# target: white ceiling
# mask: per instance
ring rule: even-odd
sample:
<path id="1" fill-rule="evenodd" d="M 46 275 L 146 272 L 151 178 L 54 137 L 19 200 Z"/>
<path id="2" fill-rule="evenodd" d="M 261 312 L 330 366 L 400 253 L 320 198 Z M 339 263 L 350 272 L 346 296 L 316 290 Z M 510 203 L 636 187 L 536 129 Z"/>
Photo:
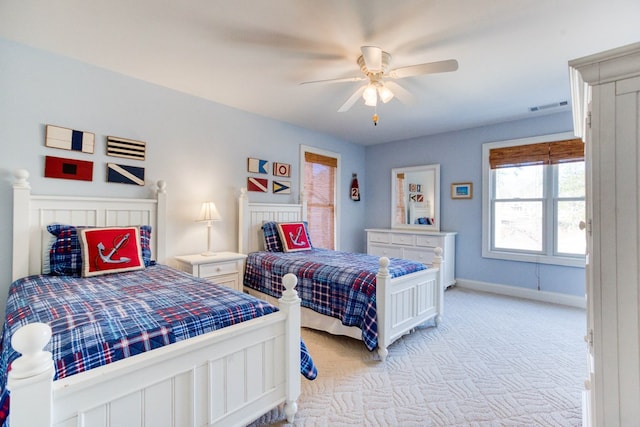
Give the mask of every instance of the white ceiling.
<path id="1" fill-rule="evenodd" d="M 421 136 L 561 111 L 564 107 L 531 114 L 529 107 L 571 101 L 567 61 L 640 40 L 640 0 L 627 0 L 189 0 L 0 0 L 0 36 L 226 105 L 366 145 Z M 379 126 L 372 125 L 373 108 L 360 101 L 346 113 L 336 111 L 362 83 L 298 85 L 304 81 L 361 75 L 356 61 L 362 45 L 378 45 L 392 55 L 391 68 L 454 58 L 460 63 L 456 72 L 407 78 L 397 81 L 414 96 L 413 104 L 405 104 L 396 99 L 378 107 Z"/>

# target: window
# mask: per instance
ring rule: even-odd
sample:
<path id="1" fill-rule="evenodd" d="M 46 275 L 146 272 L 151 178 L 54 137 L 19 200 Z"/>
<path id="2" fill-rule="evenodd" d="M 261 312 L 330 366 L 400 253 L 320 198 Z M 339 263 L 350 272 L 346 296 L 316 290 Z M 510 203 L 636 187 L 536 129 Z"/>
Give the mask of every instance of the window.
<path id="1" fill-rule="evenodd" d="M 570 133 L 536 138 L 488 143 L 483 145 L 483 257 L 575 266 L 583 266 L 586 244 L 584 232 L 579 229 L 579 223 L 585 219 L 585 178 L 584 145 L 580 139 L 575 139 Z"/>
<path id="2" fill-rule="evenodd" d="M 338 200 L 337 195 L 339 171 L 339 158 L 338 154 L 303 146 L 301 152 L 301 161 L 304 166 L 304 172 L 301 176 L 303 180 L 301 184 L 307 205 L 307 218 L 311 240 L 314 247 L 330 249 L 337 249 L 336 237 L 337 233 L 336 219 L 337 213 L 336 201 Z"/>

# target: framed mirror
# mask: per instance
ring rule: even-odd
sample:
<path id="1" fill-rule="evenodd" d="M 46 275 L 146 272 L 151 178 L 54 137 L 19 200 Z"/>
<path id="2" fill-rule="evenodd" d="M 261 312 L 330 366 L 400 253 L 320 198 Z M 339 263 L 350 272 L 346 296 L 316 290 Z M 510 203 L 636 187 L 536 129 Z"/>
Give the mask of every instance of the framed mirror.
<path id="1" fill-rule="evenodd" d="M 391 228 L 401 228 L 431 231 L 440 231 L 440 164 L 398 168 L 392 169 L 391 178 L 392 189 L 391 204 L 392 208 L 391 215 Z"/>

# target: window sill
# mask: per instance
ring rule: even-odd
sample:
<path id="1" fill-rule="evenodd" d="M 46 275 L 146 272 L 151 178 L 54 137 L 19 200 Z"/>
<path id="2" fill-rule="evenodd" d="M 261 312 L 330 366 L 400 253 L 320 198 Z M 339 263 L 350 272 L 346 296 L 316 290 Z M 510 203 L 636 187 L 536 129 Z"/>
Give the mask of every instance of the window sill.
<path id="1" fill-rule="evenodd" d="M 498 251 L 483 250 L 482 257 L 487 258 L 514 261 L 526 262 L 542 264 L 558 265 L 570 267 L 585 268 L 585 257 L 575 258 L 556 256 L 537 255 Z"/>

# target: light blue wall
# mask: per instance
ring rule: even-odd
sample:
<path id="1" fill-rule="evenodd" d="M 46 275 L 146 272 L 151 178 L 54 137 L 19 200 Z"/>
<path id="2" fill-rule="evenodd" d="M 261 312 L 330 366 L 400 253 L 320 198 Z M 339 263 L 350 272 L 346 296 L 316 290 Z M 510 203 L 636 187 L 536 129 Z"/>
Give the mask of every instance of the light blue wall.
<path id="1" fill-rule="evenodd" d="M 482 144 L 488 142 L 521 138 L 569 131 L 573 130 L 571 112 L 565 112 L 552 115 L 540 116 L 531 119 L 508 122 L 495 125 L 367 147 L 366 152 L 366 165 L 367 187 L 363 198 L 367 204 L 366 227 L 389 227 L 391 223 L 389 204 L 391 197 L 391 168 L 439 163 L 441 167 L 441 229 L 445 231 L 457 231 L 456 242 L 456 278 L 535 289 L 540 285 L 540 290 L 582 296 L 585 292 L 585 282 L 584 269 L 482 258 L 481 228 L 482 216 Z M 471 200 L 453 200 L 450 196 L 450 185 L 454 182 L 472 182 L 474 195 Z"/>
<path id="2" fill-rule="evenodd" d="M 32 193 L 37 194 L 100 195 L 118 197 L 151 197 L 151 184 L 159 179 L 167 180 L 169 202 L 167 238 L 167 256 L 200 252 L 206 249 L 206 225 L 194 222 L 201 202 L 211 198 L 216 203 L 224 220 L 213 225 L 213 250 L 237 250 L 237 197 L 241 187 L 246 186 L 248 156 L 292 164 L 293 196 L 250 193 L 250 201 L 297 202 L 299 171 L 299 146 L 303 144 L 340 153 L 342 161 L 341 225 L 340 248 L 352 251 L 361 250 L 362 222 L 364 203 L 350 201 L 348 189 L 352 173 L 358 173 L 363 189 L 365 176 L 364 147 L 234 109 L 16 43 L 0 38 L 0 193 L 0 300 L 4 300 L 11 276 L 11 232 L 13 171 L 18 168 L 30 170 Z M 44 147 L 45 124 L 52 124 L 96 133 L 96 153 L 91 155 Z M 44 155 L 94 161 L 94 181 L 89 182 L 44 178 Z M 105 156 L 105 139 L 108 134 L 147 142 L 147 159 L 142 162 Z M 143 187 L 105 183 L 107 161 L 146 167 L 147 186 Z"/>
<path id="3" fill-rule="evenodd" d="M 390 168 L 432 163 L 441 163 L 442 229 L 458 231 L 456 278 L 535 288 L 537 275 L 543 290 L 579 295 L 584 294 L 584 270 L 532 264 L 482 259 L 481 255 L 481 198 L 481 146 L 483 142 L 524 137 L 571 130 L 571 117 L 568 113 L 377 146 L 363 147 L 184 94 L 0 38 L 0 227 L 0 299 L 4 299 L 10 280 L 11 262 L 12 172 L 18 168 L 28 168 L 33 192 L 43 194 L 101 195 L 119 197 L 147 197 L 151 195 L 151 183 L 159 179 L 167 180 L 169 196 L 168 256 L 203 251 L 206 245 L 206 227 L 194 221 L 201 201 L 212 199 L 219 207 L 223 220 L 213 226 L 213 250 L 235 250 L 237 245 L 237 196 L 240 187 L 246 186 L 246 158 L 255 157 L 292 164 L 293 196 L 251 193 L 249 198 L 254 201 L 294 202 L 298 192 L 299 144 L 340 152 L 342 160 L 341 191 L 341 250 L 365 251 L 364 227 L 387 227 L 390 223 Z M 104 140 L 108 134 L 147 141 L 147 159 L 143 162 L 121 160 L 126 164 L 139 164 L 146 167 L 146 187 L 105 183 L 106 161 L 120 161 L 104 154 Z M 97 153 L 90 155 L 44 147 L 44 130 L 47 123 L 96 133 Z M 94 161 L 94 182 L 83 182 L 43 178 L 44 155 Z M 450 182 L 473 181 L 475 196 L 471 201 L 448 198 Z M 359 203 L 350 200 L 348 190 L 352 173 L 357 173 L 363 198 Z"/>

